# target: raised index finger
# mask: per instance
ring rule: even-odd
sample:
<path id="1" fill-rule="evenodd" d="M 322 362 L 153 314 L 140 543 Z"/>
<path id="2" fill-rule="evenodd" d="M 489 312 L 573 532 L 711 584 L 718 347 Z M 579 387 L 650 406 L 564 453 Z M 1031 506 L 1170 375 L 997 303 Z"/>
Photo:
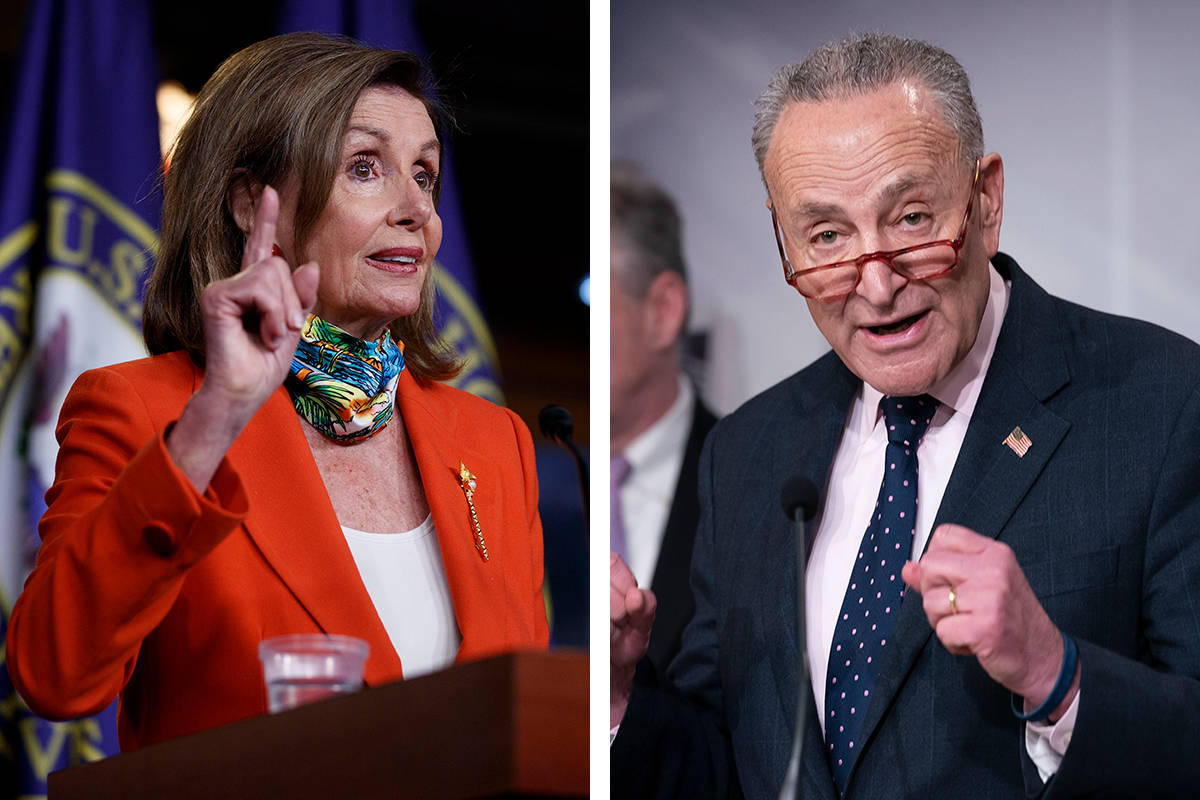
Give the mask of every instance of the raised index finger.
<path id="1" fill-rule="evenodd" d="M 251 233 L 244 248 L 241 268 L 243 270 L 267 258 L 271 255 L 275 237 L 279 206 L 279 199 L 275 190 L 269 186 L 264 186 L 256 209 Z"/>

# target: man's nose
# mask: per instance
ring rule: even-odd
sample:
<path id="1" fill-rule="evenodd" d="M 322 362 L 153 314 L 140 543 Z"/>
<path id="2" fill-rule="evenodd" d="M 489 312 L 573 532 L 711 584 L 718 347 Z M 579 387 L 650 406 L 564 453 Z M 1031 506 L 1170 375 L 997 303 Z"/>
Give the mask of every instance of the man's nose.
<path id="1" fill-rule="evenodd" d="M 879 307 L 887 307 L 892 305 L 896 293 L 907 283 L 907 279 L 895 271 L 886 260 L 879 258 L 872 258 L 862 265 L 860 278 L 856 292 L 874 306 Z"/>

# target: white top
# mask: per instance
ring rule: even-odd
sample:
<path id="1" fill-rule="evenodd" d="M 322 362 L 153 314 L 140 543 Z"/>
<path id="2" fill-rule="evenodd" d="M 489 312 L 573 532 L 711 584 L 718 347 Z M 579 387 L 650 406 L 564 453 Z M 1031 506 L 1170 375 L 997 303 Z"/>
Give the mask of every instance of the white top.
<path id="1" fill-rule="evenodd" d="M 623 454 L 631 466 L 630 474 L 620 491 L 621 509 L 626 531 L 626 560 L 640 587 L 648 588 L 653 578 L 678 480 L 694 413 L 694 392 L 689 381 L 679 374 L 677 397 L 668 411 L 628 445 Z"/>
<path id="2" fill-rule="evenodd" d="M 461 640 L 433 522 L 430 514 L 416 529 L 398 533 L 369 533 L 341 526 L 361 577 L 394 648 L 400 658 L 405 679 L 439 670 L 451 664 L 456 656 Z"/>
<path id="3" fill-rule="evenodd" d="M 881 484 L 887 438 L 878 404 L 883 394 L 864 382 L 852 403 L 825 489 L 825 502 L 818 518 L 806 572 L 806 641 L 817 716 L 824 731 L 825 692 L 829 652 L 846 587 Z M 916 524 L 911 556 L 918 559 L 923 552 L 982 387 L 999 334 L 1009 298 L 1009 286 L 991 267 L 989 294 L 976 341 L 965 358 L 928 392 L 941 402 L 917 451 L 920 464 Z M 1027 725 L 1027 748 L 1044 780 L 1056 771 L 1069 742 L 1079 695 L 1068 713 L 1053 726 Z"/>

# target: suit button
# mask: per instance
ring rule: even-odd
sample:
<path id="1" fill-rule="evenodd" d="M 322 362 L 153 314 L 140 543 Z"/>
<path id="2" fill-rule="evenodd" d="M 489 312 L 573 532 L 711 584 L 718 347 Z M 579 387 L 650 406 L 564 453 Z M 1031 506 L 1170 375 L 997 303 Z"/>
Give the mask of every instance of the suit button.
<path id="1" fill-rule="evenodd" d="M 149 548 L 156 554 L 165 558 L 174 554 L 176 546 L 172 533 L 163 523 L 153 522 L 146 525 L 143 530 L 143 537 Z"/>

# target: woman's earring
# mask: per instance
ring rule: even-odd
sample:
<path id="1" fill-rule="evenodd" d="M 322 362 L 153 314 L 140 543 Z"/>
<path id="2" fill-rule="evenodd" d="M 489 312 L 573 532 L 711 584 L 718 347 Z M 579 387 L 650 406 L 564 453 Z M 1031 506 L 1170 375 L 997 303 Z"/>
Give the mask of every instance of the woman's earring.
<path id="1" fill-rule="evenodd" d="M 282 257 L 283 253 L 281 249 L 278 245 L 273 243 L 272 246 L 272 256 L 278 257 Z"/>

